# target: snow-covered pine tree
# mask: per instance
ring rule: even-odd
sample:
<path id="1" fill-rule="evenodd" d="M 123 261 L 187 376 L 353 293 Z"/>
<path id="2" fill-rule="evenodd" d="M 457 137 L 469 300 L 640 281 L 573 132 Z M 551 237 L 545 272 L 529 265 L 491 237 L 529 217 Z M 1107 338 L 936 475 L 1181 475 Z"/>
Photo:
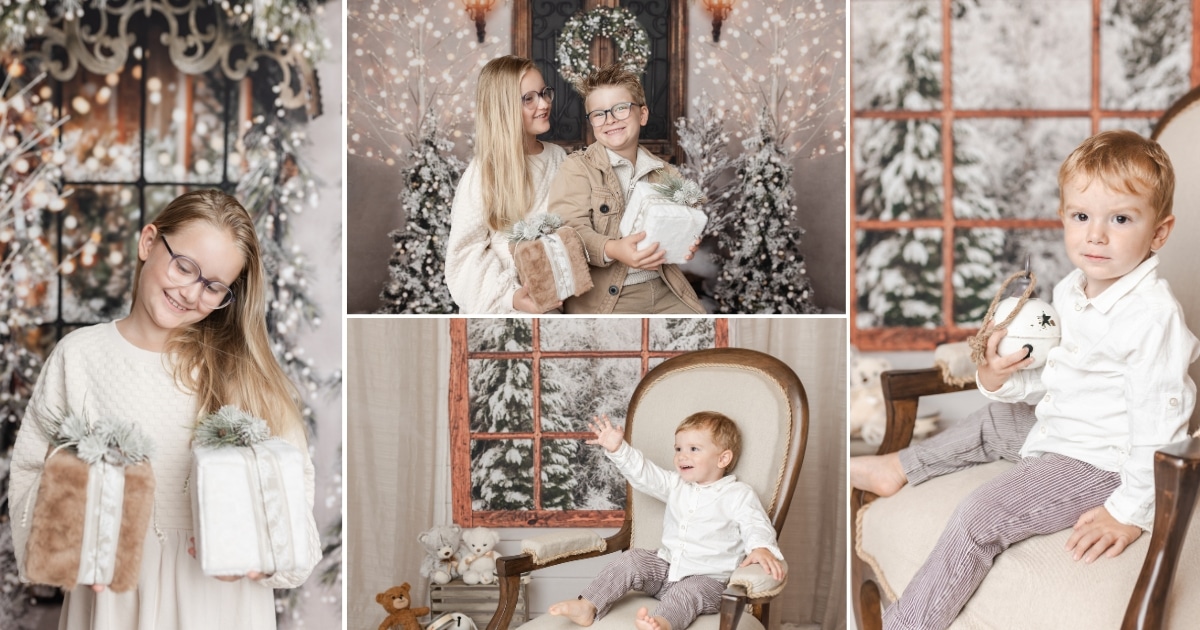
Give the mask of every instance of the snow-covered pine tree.
<path id="1" fill-rule="evenodd" d="M 540 499 L 542 509 L 565 510 L 578 509 L 574 496 L 579 480 L 587 475 L 579 470 L 578 463 L 580 449 L 584 448 L 579 440 L 542 438 L 541 447 Z M 574 421 L 578 419 L 546 413 L 548 409 L 561 408 L 567 393 L 564 388 L 574 385 L 577 381 L 550 377 L 551 361 L 543 360 L 541 364 L 542 374 L 540 384 L 541 432 L 560 432 L 575 431 Z"/>
<path id="2" fill-rule="evenodd" d="M 470 392 L 470 427 L 473 432 L 502 433 L 532 431 L 532 374 L 530 361 L 522 359 L 489 359 L 473 361 L 469 367 Z M 528 510 L 533 508 L 533 462 L 531 440 L 474 440 L 471 445 L 471 473 L 473 506 L 475 510 Z M 509 318 L 494 318 L 476 322 L 481 328 L 471 333 L 474 340 L 479 340 L 479 347 L 502 350 L 528 349 L 533 341 L 528 320 Z"/>
<path id="3" fill-rule="evenodd" d="M 1162 109 L 1186 92 L 1189 84 L 1191 22 L 1190 3 L 1177 0 L 1105 0 L 1109 24 L 1124 44 L 1116 51 L 1119 63 L 1103 63 L 1106 99 L 1105 108 Z M 1123 89 L 1107 89 L 1107 83 L 1123 84 Z"/>
<path id="4" fill-rule="evenodd" d="M 737 175 L 731 207 L 732 216 L 727 230 L 719 236 L 719 245 L 728 255 L 713 287 L 713 297 L 721 313 L 817 313 L 820 309 L 814 304 L 811 284 L 799 246 L 802 229 L 794 224 L 797 211 L 791 180 L 793 169 L 786 150 L 780 145 L 773 117 L 764 109 L 757 115 L 755 132 L 744 143 L 745 151 L 734 161 Z"/>
<path id="5" fill-rule="evenodd" d="M 860 219 L 896 220 L 940 217 L 942 200 L 941 124 L 934 119 L 863 120 L 858 131 L 857 213 Z M 881 231 L 863 230 L 854 236 L 857 243 L 856 287 L 859 328 L 891 326 L 930 327 L 941 324 L 942 275 L 941 230 L 924 228 Z M 865 105 L 869 109 L 934 109 L 940 106 L 941 86 L 941 56 L 934 44 L 941 41 L 938 14 L 926 3 L 912 2 L 903 19 L 895 21 L 887 36 L 855 60 L 858 65 L 874 64 L 890 70 L 885 81 L 876 82 Z M 870 66 L 857 75 L 872 76 Z"/>
<path id="6" fill-rule="evenodd" d="M 433 119 L 427 119 L 417 138 L 410 138 L 412 147 L 408 154 L 409 166 L 400 174 L 406 185 L 400 196 L 406 225 L 389 233 L 394 245 L 394 251 L 389 261 L 389 281 L 385 284 L 380 297 L 382 305 L 377 313 L 386 314 L 418 313 L 423 314 L 442 314 L 458 312 L 445 282 L 445 255 L 450 229 L 449 221 L 455 188 L 466 165 L 450 152 L 453 146 L 441 133 Z"/>
<path id="7" fill-rule="evenodd" d="M 706 92 L 694 101 L 691 117 L 680 117 L 676 122 L 680 146 L 687 155 L 687 161 L 678 167 L 684 178 L 699 183 L 707 199 L 700 208 L 709 219 L 702 236 L 707 237 L 721 232 L 733 216 L 729 209 L 730 184 L 723 179 L 732 162 L 726 150 L 730 135 L 724 130 L 724 111 L 718 110 Z"/>
<path id="8" fill-rule="evenodd" d="M 1001 270 L 1006 237 L 1005 230 L 998 228 L 956 229 L 954 238 L 955 260 L 952 277 L 954 292 L 954 320 L 957 325 L 980 325 L 1000 284 L 1007 275 Z M 971 147 L 977 144 L 970 141 L 971 127 L 965 126 L 956 129 L 954 156 L 955 166 L 954 196 L 953 205 L 956 218 L 993 219 L 999 218 L 1000 212 L 995 202 L 987 193 L 987 175 L 984 171 L 982 156 Z"/>

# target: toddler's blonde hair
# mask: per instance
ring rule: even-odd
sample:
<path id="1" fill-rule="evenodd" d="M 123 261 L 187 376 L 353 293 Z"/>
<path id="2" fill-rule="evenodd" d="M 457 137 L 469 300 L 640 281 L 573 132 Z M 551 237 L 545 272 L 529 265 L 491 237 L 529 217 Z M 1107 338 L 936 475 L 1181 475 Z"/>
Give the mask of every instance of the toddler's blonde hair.
<path id="1" fill-rule="evenodd" d="M 741 446 L 741 438 L 739 429 L 732 419 L 725 415 L 718 412 L 708 411 L 702 411 L 690 415 L 681 422 L 676 429 L 675 433 L 690 430 L 708 430 L 711 434 L 714 443 L 723 450 L 729 450 L 732 454 L 732 458 L 729 464 L 724 468 L 725 473 L 731 472 L 736 465 L 740 456 Z"/>
<path id="2" fill-rule="evenodd" d="M 1069 155 L 1060 168 L 1058 179 L 1060 194 L 1059 214 L 1063 214 L 1065 202 L 1065 187 L 1068 181 L 1078 176 L 1086 177 L 1089 185 L 1097 180 L 1115 191 L 1147 197 L 1156 215 L 1156 224 L 1172 215 L 1175 183 L 1175 176 L 1169 156 L 1157 142 L 1127 130 L 1113 130 L 1099 133 L 1087 139 Z"/>

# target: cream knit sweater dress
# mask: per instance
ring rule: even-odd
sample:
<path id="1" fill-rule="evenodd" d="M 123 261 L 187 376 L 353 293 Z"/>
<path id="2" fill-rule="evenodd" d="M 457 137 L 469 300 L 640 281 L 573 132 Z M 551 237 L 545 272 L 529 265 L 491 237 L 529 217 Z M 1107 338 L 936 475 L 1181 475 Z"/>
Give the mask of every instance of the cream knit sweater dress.
<path id="1" fill-rule="evenodd" d="M 311 571 L 280 573 L 257 582 L 245 579 L 227 583 L 202 574 L 199 563 L 188 552 L 192 528 L 192 513 L 187 481 L 191 465 L 190 438 L 197 416 L 195 397 L 177 387 L 163 354 L 143 350 L 127 342 L 112 322 L 76 330 L 59 341 L 43 368 L 18 434 L 13 457 L 9 494 L 14 543 L 20 567 L 24 570 L 24 555 L 40 473 L 48 445 L 35 423 L 66 409 L 92 418 L 115 417 L 136 421 L 155 441 L 155 453 L 151 461 L 156 481 L 154 515 L 146 537 L 138 588 L 124 593 L 94 593 L 89 586 L 78 586 L 66 596 L 59 628 L 73 630 L 260 630 L 276 628 L 272 588 L 291 588 L 303 583 Z M 310 517 L 308 543 L 316 559 L 321 556 L 319 536 L 311 514 L 314 492 L 314 474 L 311 461 L 305 467 L 306 491 Z M 307 451 L 303 434 L 282 436 Z"/>
<path id="2" fill-rule="evenodd" d="M 472 159 L 459 182 L 452 205 L 450 234 L 446 257 L 446 281 L 452 297 L 462 314 L 511 314 L 516 312 L 512 306 L 513 295 L 520 286 L 514 262 L 509 249 L 507 233 L 490 231 L 485 219 L 481 179 L 476 159 Z M 526 156 L 533 173 L 534 201 L 526 216 L 547 212 L 550 184 L 566 156 L 565 150 L 553 143 L 544 142 L 541 154 Z"/>

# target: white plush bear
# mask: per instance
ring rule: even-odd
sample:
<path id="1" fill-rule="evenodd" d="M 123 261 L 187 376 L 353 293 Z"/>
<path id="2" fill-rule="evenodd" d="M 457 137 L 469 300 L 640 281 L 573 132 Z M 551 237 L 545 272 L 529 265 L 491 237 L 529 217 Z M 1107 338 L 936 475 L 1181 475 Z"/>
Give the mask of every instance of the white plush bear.
<path id="1" fill-rule="evenodd" d="M 500 555 L 494 549 L 500 538 L 496 531 L 483 527 L 479 527 L 466 530 L 462 533 L 462 546 L 460 550 L 457 568 L 465 584 L 492 584 L 495 580 L 494 572 L 496 566 L 495 559 Z"/>
<path id="2" fill-rule="evenodd" d="M 426 556 L 423 560 L 420 571 L 421 575 L 427 577 L 433 582 L 439 584 L 445 584 L 458 575 L 456 550 L 458 549 L 462 536 L 462 531 L 460 527 L 454 524 L 447 526 L 435 526 L 419 535 L 418 539 L 420 543 L 426 550 Z"/>
<path id="3" fill-rule="evenodd" d="M 884 372 L 891 369 L 891 364 L 886 359 L 860 355 L 856 353 L 852 357 L 851 369 L 849 417 L 851 437 L 859 437 L 871 444 L 881 444 L 886 426 L 886 409 L 879 376 Z"/>

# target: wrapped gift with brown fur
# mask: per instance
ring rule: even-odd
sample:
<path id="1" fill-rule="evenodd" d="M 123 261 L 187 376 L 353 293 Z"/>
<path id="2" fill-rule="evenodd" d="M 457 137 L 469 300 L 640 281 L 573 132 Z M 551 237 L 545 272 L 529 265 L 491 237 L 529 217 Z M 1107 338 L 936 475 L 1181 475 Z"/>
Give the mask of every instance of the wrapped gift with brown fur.
<path id="1" fill-rule="evenodd" d="M 567 297 L 578 296 L 591 289 L 593 285 L 583 243 L 573 228 L 562 226 L 562 219 L 556 215 L 540 214 L 524 221 L 518 222 L 509 237 L 513 244 L 513 256 L 520 282 L 542 313 Z"/>
<path id="2" fill-rule="evenodd" d="M 90 423 L 78 416 L 68 415 L 64 420 L 44 431 L 54 448 L 46 459 L 39 483 L 26 550 L 26 575 L 32 582 L 57 586 L 69 590 L 80 584 L 104 585 L 117 593 L 137 587 L 141 564 L 143 544 L 153 513 L 155 479 L 148 459 L 152 443 L 136 425 L 119 421 Z"/>

